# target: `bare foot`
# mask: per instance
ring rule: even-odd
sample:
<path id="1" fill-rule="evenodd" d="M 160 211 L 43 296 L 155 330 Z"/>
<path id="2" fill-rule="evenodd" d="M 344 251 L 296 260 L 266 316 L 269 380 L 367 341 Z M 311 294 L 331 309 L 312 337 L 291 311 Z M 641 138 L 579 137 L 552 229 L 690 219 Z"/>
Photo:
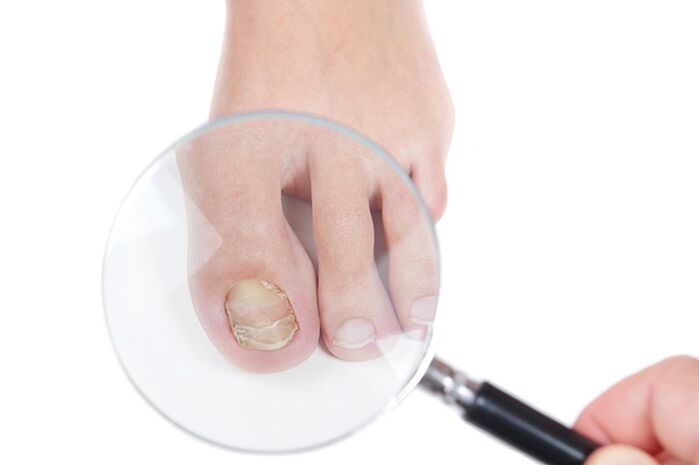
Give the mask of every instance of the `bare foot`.
<path id="1" fill-rule="evenodd" d="M 219 350 L 240 367 L 257 371 L 278 371 L 301 363 L 314 350 L 320 334 L 331 353 L 346 360 L 364 360 L 379 355 L 382 340 L 402 329 L 420 335 L 434 317 L 437 290 L 435 257 L 425 251 L 424 243 L 431 240 L 429 228 L 416 225 L 417 207 L 404 185 L 365 150 L 329 131 L 300 124 L 256 121 L 205 136 L 177 158 L 191 204 L 189 209 L 191 290 L 200 321 Z M 293 0 L 279 3 L 271 0 L 229 0 L 224 44 L 212 108 L 212 118 L 235 112 L 271 108 L 311 112 L 331 118 L 363 132 L 386 148 L 412 178 L 436 221 L 447 204 L 443 164 L 451 137 L 453 112 L 419 2 L 411 0 Z M 283 215 L 281 193 L 312 199 L 314 235 L 318 251 L 318 279 L 306 252 Z M 373 262 L 374 230 L 371 207 L 381 208 L 390 259 L 389 290 L 384 289 Z"/>

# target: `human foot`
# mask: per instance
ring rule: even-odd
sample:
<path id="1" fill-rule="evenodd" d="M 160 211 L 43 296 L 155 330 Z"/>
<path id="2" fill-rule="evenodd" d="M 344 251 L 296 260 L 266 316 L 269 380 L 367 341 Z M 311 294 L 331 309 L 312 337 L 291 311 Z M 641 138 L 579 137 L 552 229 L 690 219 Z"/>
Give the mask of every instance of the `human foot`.
<path id="1" fill-rule="evenodd" d="M 386 164 L 366 161 L 375 156 L 327 131 L 296 124 L 257 122 L 211 133 L 177 157 L 189 197 L 191 290 L 199 318 L 214 344 L 238 366 L 257 371 L 275 371 L 294 366 L 308 357 L 315 347 L 322 328 L 323 341 L 331 352 L 342 359 L 361 360 L 380 355 L 382 343 L 402 329 L 420 337 L 434 316 L 437 288 L 435 259 L 431 248 L 423 245 L 432 241 L 428 224 L 414 220 L 421 215 L 411 194 L 397 177 L 386 174 Z M 227 33 L 212 109 L 212 117 L 259 108 L 282 108 L 322 114 L 364 132 L 387 148 L 416 184 L 435 220 L 442 214 L 446 199 L 443 164 L 451 133 L 452 109 L 418 3 L 410 1 L 334 2 L 261 2 L 230 1 Z M 281 192 L 312 200 L 315 238 L 318 249 L 318 282 L 310 259 L 282 214 Z M 382 285 L 373 259 L 374 233 L 370 207 L 381 208 L 389 251 L 389 291 Z"/>

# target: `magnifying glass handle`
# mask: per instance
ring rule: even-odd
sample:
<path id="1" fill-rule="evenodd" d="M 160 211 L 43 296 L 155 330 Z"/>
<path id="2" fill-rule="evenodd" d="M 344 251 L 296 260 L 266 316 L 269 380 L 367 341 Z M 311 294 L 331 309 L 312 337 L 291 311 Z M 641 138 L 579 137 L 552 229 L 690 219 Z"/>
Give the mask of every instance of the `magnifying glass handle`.
<path id="1" fill-rule="evenodd" d="M 581 465 L 592 452 L 600 446 L 591 440 L 520 401 L 497 387 L 487 382 L 476 382 L 435 357 L 420 384 L 425 388 L 439 395 L 448 403 L 453 404 L 461 409 L 465 420 L 486 431 L 543 463 L 554 465 Z"/>

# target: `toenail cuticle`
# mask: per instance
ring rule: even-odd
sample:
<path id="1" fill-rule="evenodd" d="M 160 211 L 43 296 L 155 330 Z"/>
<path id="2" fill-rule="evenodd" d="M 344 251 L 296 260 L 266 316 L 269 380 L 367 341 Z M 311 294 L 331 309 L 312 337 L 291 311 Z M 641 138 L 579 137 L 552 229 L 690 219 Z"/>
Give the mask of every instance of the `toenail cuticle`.
<path id="1" fill-rule="evenodd" d="M 229 323 L 233 333 L 239 345 L 243 348 L 266 351 L 281 349 L 289 343 L 298 329 L 297 323 L 292 306 L 286 294 L 276 285 L 267 281 L 255 279 L 248 279 L 237 283 L 230 289 L 225 301 L 225 307 Z"/>
<path id="2" fill-rule="evenodd" d="M 435 317 L 437 301 L 437 296 L 428 296 L 415 300 L 410 307 L 410 319 L 413 324 L 425 325 L 429 325 L 433 323 Z"/>
<path id="3" fill-rule="evenodd" d="M 363 319 L 352 319 L 347 321 L 335 332 L 333 340 L 333 345 L 349 349 L 359 349 L 371 343 L 376 337 L 374 325 L 369 320 Z"/>

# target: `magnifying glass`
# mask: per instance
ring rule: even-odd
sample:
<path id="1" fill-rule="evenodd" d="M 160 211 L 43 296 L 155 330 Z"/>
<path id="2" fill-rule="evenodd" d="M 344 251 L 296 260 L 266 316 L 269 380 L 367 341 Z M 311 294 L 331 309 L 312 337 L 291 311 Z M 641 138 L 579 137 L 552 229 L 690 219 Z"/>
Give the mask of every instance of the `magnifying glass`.
<path id="1" fill-rule="evenodd" d="M 110 234 L 104 257 L 103 296 L 106 318 L 115 351 L 128 378 L 148 402 L 167 419 L 198 438 L 232 449 L 265 454 L 306 450 L 341 440 L 393 408 L 418 385 L 456 407 L 466 420 L 547 464 L 580 464 L 599 446 L 492 385 L 472 379 L 435 357 L 435 334 L 438 330 L 439 250 L 431 217 L 404 167 L 375 143 L 350 128 L 321 117 L 289 111 L 258 111 L 231 115 L 208 124 L 178 140 L 146 168 L 121 205 Z"/>

